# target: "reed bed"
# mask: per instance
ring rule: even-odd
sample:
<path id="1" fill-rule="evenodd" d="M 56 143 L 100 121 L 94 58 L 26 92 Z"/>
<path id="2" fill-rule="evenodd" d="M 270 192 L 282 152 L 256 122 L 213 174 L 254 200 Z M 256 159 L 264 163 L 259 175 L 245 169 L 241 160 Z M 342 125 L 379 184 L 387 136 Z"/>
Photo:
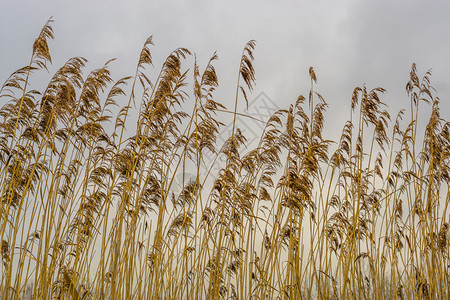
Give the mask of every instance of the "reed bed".
<path id="1" fill-rule="evenodd" d="M 29 64 L 11 74 L 0 89 L 0 161 L 1 299 L 351 299 L 450 299 L 449 212 L 450 124 L 440 115 L 438 98 L 431 84 L 431 72 L 419 76 L 414 64 L 406 86 L 407 108 L 392 116 L 383 100 L 384 88 L 356 87 L 348 102 L 349 118 L 342 127 L 342 134 L 333 140 L 324 140 L 326 101 L 317 91 L 317 78 L 313 68 L 309 70 L 311 89 L 269 117 L 257 145 L 250 145 L 237 124 L 239 103 L 247 103 L 255 82 L 253 63 L 254 40 L 245 44 L 238 70 L 235 103 L 229 108 L 215 100 L 218 79 L 214 66 L 216 53 L 202 69 L 188 49 L 180 48 L 170 53 L 161 66 L 153 66 L 151 37 L 144 43 L 134 75 L 113 82 L 108 63 L 86 74 L 86 58 L 76 57 L 68 60 L 53 76 L 44 90 L 31 89 L 30 81 L 52 63 L 48 42 L 53 37 L 52 20 L 48 20 L 34 43 Z M 217 143 L 225 111 L 233 116 L 231 133 L 224 144 Z M 183 177 L 181 189 L 176 189 L 176 176 L 188 171 L 195 176 Z M 218 173 L 212 167 L 219 159 L 224 162 Z M 215 156 L 215 162 L 205 160 L 206 154 Z M 187 66 L 189 57 L 194 66 Z"/>

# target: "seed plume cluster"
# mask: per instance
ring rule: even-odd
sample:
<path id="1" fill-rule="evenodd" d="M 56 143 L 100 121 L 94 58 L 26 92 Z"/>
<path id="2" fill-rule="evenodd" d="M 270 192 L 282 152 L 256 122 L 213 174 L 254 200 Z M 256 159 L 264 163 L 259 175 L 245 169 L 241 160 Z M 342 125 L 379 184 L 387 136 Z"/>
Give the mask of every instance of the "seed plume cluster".
<path id="1" fill-rule="evenodd" d="M 152 59 L 153 38 L 146 39 L 140 54 L 134 75 L 115 81 L 110 71 L 111 60 L 93 71 L 86 72 L 87 59 L 80 57 L 71 58 L 56 71 L 43 90 L 32 89 L 31 79 L 48 70 L 52 62 L 48 42 L 54 37 L 50 18 L 34 42 L 30 62 L 10 75 L 0 88 L 0 289 L 1 299 L 409 299 L 450 299 L 449 189 L 450 179 L 450 124 L 439 111 L 439 100 L 431 83 L 431 72 L 419 75 L 414 63 L 406 87 L 408 109 L 393 113 L 383 101 L 384 88 L 356 87 L 348 100 L 349 118 L 342 126 L 341 136 L 327 140 L 326 101 L 317 90 L 318 78 L 313 68 L 309 68 L 310 90 L 268 118 L 257 143 L 249 143 L 237 119 L 249 117 L 238 112 L 239 103 L 247 104 L 255 83 L 254 54 L 256 41 L 249 41 L 244 47 L 239 65 L 234 108 L 218 102 L 215 93 L 219 83 L 214 65 L 219 56 L 215 52 L 202 68 L 195 55 L 185 48 L 174 49 L 159 67 Z M 224 143 L 219 143 L 226 112 L 233 117 L 231 130 Z"/>

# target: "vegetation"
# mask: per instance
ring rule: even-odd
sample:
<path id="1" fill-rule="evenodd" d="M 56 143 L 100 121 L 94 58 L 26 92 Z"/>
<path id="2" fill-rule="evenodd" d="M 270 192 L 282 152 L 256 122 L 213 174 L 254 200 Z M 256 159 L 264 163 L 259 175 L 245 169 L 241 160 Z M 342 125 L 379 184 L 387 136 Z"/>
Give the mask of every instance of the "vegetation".
<path id="1" fill-rule="evenodd" d="M 54 38 L 50 19 L 34 43 L 30 64 L 14 72 L 0 88 L 0 164 L 1 298 L 76 299 L 240 299 L 309 298 L 332 299 L 450 299 L 449 212 L 450 124 L 439 116 L 439 101 L 431 85 L 429 72 L 420 78 L 413 64 L 406 90 L 410 99 L 409 112 L 401 111 L 392 118 L 381 98 L 385 89 L 356 87 L 349 103 L 349 119 L 343 127 L 341 136 L 333 140 L 324 140 L 326 102 L 315 89 L 317 80 L 314 70 L 310 68 L 311 89 L 306 97 L 300 95 L 289 108 L 279 110 L 268 119 L 258 144 L 251 148 L 237 125 L 239 101 L 246 101 L 255 81 L 253 62 L 254 40 L 245 45 L 240 63 L 234 108 L 228 109 L 213 99 L 218 82 L 214 66 L 215 53 L 202 71 L 195 60 L 192 71 L 184 67 L 190 51 L 181 47 L 172 52 L 152 80 L 151 37 L 146 41 L 140 55 L 135 75 L 113 82 L 107 63 L 83 77 L 86 59 L 73 57 L 53 75 L 44 91 L 30 89 L 30 77 L 51 63 L 48 40 Z M 215 143 L 222 124 L 218 113 L 229 112 L 233 117 L 232 133 L 223 146 Z M 226 161 L 216 175 L 204 158 L 207 153 Z M 189 169 L 194 178 L 184 178 L 181 192 L 175 193 L 175 177 Z M 128 101 L 124 107 L 118 107 L 117 98 Z"/>

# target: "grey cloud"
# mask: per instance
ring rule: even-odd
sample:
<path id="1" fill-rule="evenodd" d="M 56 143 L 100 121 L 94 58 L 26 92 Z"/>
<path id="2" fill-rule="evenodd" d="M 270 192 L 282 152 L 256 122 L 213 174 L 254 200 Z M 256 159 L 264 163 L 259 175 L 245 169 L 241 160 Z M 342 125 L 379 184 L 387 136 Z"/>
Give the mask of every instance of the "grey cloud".
<path id="1" fill-rule="evenodd" d="M 113 67 L 115 79 L 133 73 L 140 48 L 147 37 L 152 34 L 156 45 L 153 49 L 156 67 L 174 48 L 183 46 L 196 53 L 200 65 L 205 64 L 214 51 L 218 51 L 220 60 L 216 64 L 221 85 L 217 92 L 217 97 L 231 107 L 241 50 L 247 40 L 257 39 L 256 59 L 257 83 L 254 96 L 263 91 L 285 107 L 292 103 L 300 93 L 307 94 L 309 86 L 308 68 L 313 65 L 319 79 L 318 89 L 329 103 L 332 113 L 326 116 L 336 121 L 347 115 L 352 88 L 366 83 L 368 87 L 382 86 L 388 89 L 387 100 L 395 109 L 398 101 L 407 101 L 404 89 L 412 62 L 416 62 L 421 72 L 433 67 L 434 72 L 433 81 L 442 100 L 442 115 L 450 116 L 449 95 L 450 62 L 447 58 L 450 48 L 450 41 L 446 37 L 450 36 L 450 4 L 444 1 L 217 1 L 66 1 L 8 1 L 0 13 L 2 52 L 0 56 L 0 79 L 4 80 L 13 70 L 27 63 L 34 38 L 48 17 L 54 15 L 56 40 L 51 44 L 55 65 L 60 66 L 71 56 L 84 56 L 90 60 L 89 67 L 96 68 L 112 57 L 118 58 Z"/>

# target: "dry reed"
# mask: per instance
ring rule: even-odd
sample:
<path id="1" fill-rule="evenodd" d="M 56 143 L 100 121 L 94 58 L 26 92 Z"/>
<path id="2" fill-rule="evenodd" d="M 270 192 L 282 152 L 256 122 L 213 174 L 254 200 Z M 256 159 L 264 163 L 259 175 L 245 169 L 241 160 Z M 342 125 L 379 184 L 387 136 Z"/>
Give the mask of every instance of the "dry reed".
<path id="1" fill-rule="evenodd" d="M 1 234 L 1 298 L 141 299 L 273 299 L 277 298 L 308 299 L 450 299 L 449 254 L 449 204 L 450 125 L 440 114 L 439 101 L 432 87 L 430 71 L 420 78 L 414 64 L 405 90 L 410 98 L 410 112 L 400 111 L 394 120 L 382 100 L 383 88 L 355 87 L 350 103 L 350 117 L 343 127 L 341 136 L 333 141 L 324 139 L 326 102 L 316 90 L 317 77 L 312 67 L 309 71 L 311 87 L 307 97 L 301 96 L 288 108 L 279 110 L 269 118 L 257 145 L 249 145 L 237 124 L 239 100 L 247 102 L 255 80 L 253 64 L 254 40 L 245 45 L 239 67 L 234 109 L 230 111 L 213 99 L 218 80 L 214 65 L 217 55 L 213 55 L 202 72 L 196 58 L 191 72 L 184 66 L 191 52 L 179 47 L 168 56 L 152 81 L 152 38 L 144 42 L 134 76 L 113 81 L 107 64 L 83 77 L 86 59 L 73 57 L 57 71 L 43 91 L 30 89 L 30 77 L 52 63 L 47 40 L 54 38 L 50 19 L 34 42 L 30 64 L 12 73 L 1 88 L 0 130 Z M 232 133 L 222 146 L 216 143 L 222 125 L 219 113 L 233 113 Z M 217 175 L 205 160 L 206 153 L 225 161 Z M 184 175 L 181 189 L 176 193 L 176 174 Z M 418 108 L 426 105 L 432 109 L 428 117 Z M 116 99 L 127 99 L 127 104 L 120 108 Z M 193 176 L 185 178 L 187 168 Z"/>

